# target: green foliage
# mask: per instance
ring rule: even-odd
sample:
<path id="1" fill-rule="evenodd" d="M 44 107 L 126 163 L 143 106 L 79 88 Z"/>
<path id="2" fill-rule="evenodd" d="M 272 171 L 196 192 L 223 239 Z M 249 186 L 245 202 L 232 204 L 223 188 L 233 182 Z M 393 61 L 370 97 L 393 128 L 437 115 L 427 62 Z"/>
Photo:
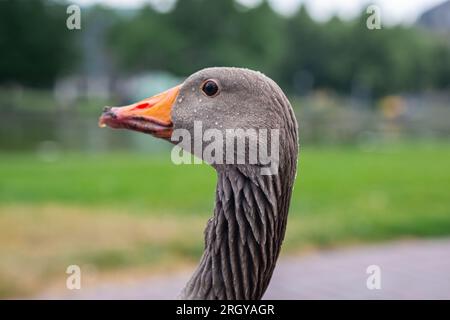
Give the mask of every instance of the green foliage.
<path id="1" fill-rule="evenodd" d="M 325 23 L 313 21 L 304 7 L 290 17 L 284 17 L 274 12 L 266 0 L 254 8 L 246 8 L 232 0 L 215 1 L 201 0 L 189 0 L 177 1 L 173 10 L 162 14 L 149 5 L 133 12 L 129 10 L 117 11 L 96 6 L 83 9 L 82 31 L 69 31 L 65 26 L 65 3 L 48 0 L 5 0 L 0 2 L 0 83 L 21 83 L 34 86 L 48 86 L 66 69 L 76 64 L 75 46 L 85 42 L 76 42 L 77 36 L 90 35 L 89 39 L 97 37 L 100 44 L 106 42 L 107 57 L 114 57 L 110 68 L 125 73 L 133 73 L 147 70 L 164 70 L 180 76 L 186 76 L 202 68 L 210 66 L 237 66 L 257 69 L 268 74 L 290 92 L 300 94 L 315 88 L 328 88 L 342 93 L 363 92 L 374 97 L 398 92 L 448 88 L 450 83 L 450 49 L 448 39 L 411 27 L 384 27 L 380 30 L 368 30 L 366 26 L 367 15 L 363 13 L 352 21 L 341 21 L 336 17 Z M 104 20 L 105 34 L 90 29 L 99 20 Z M 82 59 L 94 59 L 85 55 Z"/>
<path id="2" fill-rule="evenodd" d="M 162 14 L 149 7 L 142 9 L 136 16 L 123 18 L 111 31 L 111 45 L 124 71 L 133 71 L 145 69 L 165 69 L 183 77 L 207 66 L 241 66 L 261 70 L 279 82 L 289 91 L 302 94 L 307 84 L 312 88 L 330 88 L 346 94 L 361 88 L 375 96 L 406 91 L 448 87 L 450 83 L 450 48 L 446 40 L 413 27 L 384 27 L 380 30 L 367 30 L 366 25 L 367 16 L 363 14 L 355 20 L 347 22 L 334 18 L 324 24 L 313 21 L 304 7 L 290 18 L 283 17 L 275 13 L 265 1 L 254 9 L 243 9 L 231 0 L 212 3 L 205 0 L 179 0 L 172 12 Z"/>
<path id="3" fill-rule="evenodd" d="M 450 61 L 450 48 L 444 39 L 413 27 L 384 27 L 380 30 L 370 30 L 366 28 L 366 16 L 362 15 L 354 21 L 344 22 L 335 17 L 325 24 L 318 24 L 311 19 L 303 7 L 295 16 L 288 20 L 290 39 L 284 65 L 284 73 L 287 80 L 291 74 L 307 73 L 313 75 L 315 87 L 336 89 L 341 92 L 349 92 L 358 87 L 362 87 L 377 96 L 405 91 L 433 88 L 447 88 L 450 83 L 448 68 Z"/>
<path id="4" fill-rule="evenodd" d="M 66 8 L 63 4 L 50 1 L 38 0 L 1 0 L 0 5 L 0 50 L 1 54 L 0 65 L 0 83 L 20 83 L 40 87 L 48 86 L 67 68 L 74 64 L 73 44 L 74 34 L 66 28 Z"/>
<path id="5" fill-rule="evenodd" d="M 187 75 L 195 71 L 208 66 L 240 66 L 259 69 L 269 72 L 276 72 L 281 55 L 284 39 L 277 36 L 283 32 L 283 19 L 275 15 L 271 9 L 266 3 L 252 10 L 238 11 L 234 2 L 230 0 L 217 2 L 212 5 L 210 1 L 202 0 L 180 1 L 171 13 L 159 14 L 150 7 L 145 7 L 134 17 L 125 17 L 111 31 L 110 44 L 117 54 L 123 69 L 127 71 L 135 71 L 145 69 L 164 69 L 178 75 Z"/>

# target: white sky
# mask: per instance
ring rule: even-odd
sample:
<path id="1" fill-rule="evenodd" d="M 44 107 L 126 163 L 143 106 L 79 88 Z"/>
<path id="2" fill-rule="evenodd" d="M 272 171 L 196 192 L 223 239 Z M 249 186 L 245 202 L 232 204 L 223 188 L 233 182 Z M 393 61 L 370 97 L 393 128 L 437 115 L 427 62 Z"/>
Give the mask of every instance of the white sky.
<path id="1" fill-rule="evenodd" d="M 298 8 L 300 4 L 305 4 L 309 12 L 315 20 L 325 21 L 335 14 L 344 19 L 350 19 L 360 12 L 370 4 L 377 4 L 381 9 L 381 19 L 382 23 L 389 24 L 404 23 L 409 24 L 413 23 L 420 14 L 426 10 L 446 0 L 269 0 L 273 8 L 280 13 L 288 15 L 293 13 Z M 140 6 L 145 3 L 157 3 L 162 8 L 170 8 L 175 0 L 76 0 L 72 0 L 71 3 L 77 3 L 81 5 L 87 5 L 95 3 L 100 3 L 119 8 L 135 8 Z M 249 6 L 257 5 L 261 0 L 240 0 L 238 1 Z"/>

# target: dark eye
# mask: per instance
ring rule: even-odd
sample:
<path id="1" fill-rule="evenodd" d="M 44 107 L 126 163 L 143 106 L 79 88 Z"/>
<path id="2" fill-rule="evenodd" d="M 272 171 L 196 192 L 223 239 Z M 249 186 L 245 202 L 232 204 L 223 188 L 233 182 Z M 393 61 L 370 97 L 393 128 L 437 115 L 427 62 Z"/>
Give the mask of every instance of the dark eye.
<path id="1" fill-rule="evenodd" d="M 206 95 L 211 97 L 216 95 L 217 94 L 219 89 L 217 84 L 215 81 L 211 80 L 208 80 L 204 82 L 202 86 L 202 90 Z"/>

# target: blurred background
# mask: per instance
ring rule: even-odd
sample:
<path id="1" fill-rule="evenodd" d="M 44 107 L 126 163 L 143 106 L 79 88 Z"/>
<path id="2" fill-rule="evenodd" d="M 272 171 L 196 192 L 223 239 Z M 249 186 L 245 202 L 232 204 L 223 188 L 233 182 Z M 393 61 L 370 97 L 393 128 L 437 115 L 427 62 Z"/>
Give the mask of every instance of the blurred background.
<path id="1" fill-rule="evenodd" d="M 450 235 L 450 1 L 373 1 L 381 10 L 381 30 L 369 30 L 366 25 L 368 1 L 234 0 L 213 1 L 197 0 L 100 1 L 0 0 L 0 298 L 35 296 L 46 290 L 64 290 L 67 265 L 80 265 L 84 271 L 83 285 L 92 286 L 113 279 L 124 280 L 191 268 L 199 260 L 203 247 L 203 229 L 213 209 L 215 178 L 214 170 L 206 166 L 175 166 L 170 160 L 170 145 L 142 134 L 97 128 L 98 117 L 104 105 L 123 105 L 152 95 L 179 83 L 193 72 L 208 66 L 236 66 L 259 70 L 278 82 L 290 99 L 300 124 L 301 154 L 283 254 L 293 255 L 319 249 L 373 242 Z M 81 30 L 68 30 L 66 7 L 74 3 L 81 6 Z"/>

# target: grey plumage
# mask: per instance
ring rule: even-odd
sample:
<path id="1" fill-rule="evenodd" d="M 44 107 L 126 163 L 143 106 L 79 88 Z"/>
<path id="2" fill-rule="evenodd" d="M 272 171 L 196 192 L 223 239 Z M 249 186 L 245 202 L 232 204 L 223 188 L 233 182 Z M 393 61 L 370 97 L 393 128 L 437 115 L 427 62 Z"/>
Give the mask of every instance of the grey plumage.
<path id="1" fill-rule="evenodd" d="M 180 91 L 180 98 L 173 108 L 172 115 L 175 128 L 184 128 L 192 131 L 192 121 L 199 120 L 203 121 L 204 128 L 218 128 L 217 122 L 222 126 L 222 130 L 229 128 L 280 128 L 280 154 L 279 171 L 277 175 L 260 175 L 259 165 L 214 165 L 218 174 L 214 215 L 208 222 L 205 232 L 205 249 L 198 267 L 180 295 L 181 299 L 261 299 L 269 283 L 278 257 L 285 232 L 289 205 L 296 172 L 298 147 L 297 124 L 293 111 L 288 100 L 280 88 L 270 79 L 258 72 L 245 69 L 231 68 L 209 68 L 198 72 L 187 79 Z M 216 98 L 206 98 L 191 88 L 197 88 L 205 79 L 216 79 L 219 83 L 222 91 Z"/>

